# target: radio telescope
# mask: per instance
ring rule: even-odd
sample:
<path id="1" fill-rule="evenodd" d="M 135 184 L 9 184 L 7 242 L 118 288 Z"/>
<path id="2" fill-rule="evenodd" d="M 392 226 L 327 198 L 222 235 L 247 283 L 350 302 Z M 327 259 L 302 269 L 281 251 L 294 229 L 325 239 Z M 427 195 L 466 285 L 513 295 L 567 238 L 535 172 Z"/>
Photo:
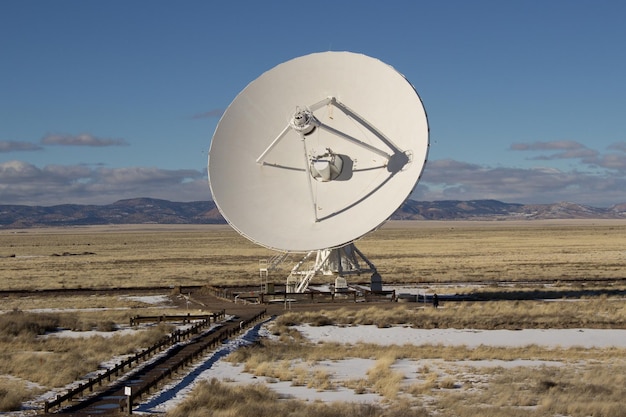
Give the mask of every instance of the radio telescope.
<path id="1" fill-rule="evenodd" d="M 365 55 L 348 52 L 324 52 L 311 54 L 287 61 L 264 73 L 242 90 L 228 107 L 219 122 L 211 142 L 208 164 L 209 183 L 214 201 L 222 215 L 235 230 L 253 242 L 284 254 L 305 253 L 304 257 L 293 269 L 287 280 L 287 292 L 305 292 L 312 277 L 319 273 L 336 275 L 336 288 L 345 286 L 345 275 L 372 273 L 372 290 L 382 290 L 382 283 L 374 265 L 356 247 L 354 241 L 381 226 L 408 197 L 418 182 L 426 162 L 429 145 L 429 131 L 426 113 L 418 94 L 406 78 L 389 65 Z M 304 267 L 308 260 L 316 256 L 311 267 Z"/>

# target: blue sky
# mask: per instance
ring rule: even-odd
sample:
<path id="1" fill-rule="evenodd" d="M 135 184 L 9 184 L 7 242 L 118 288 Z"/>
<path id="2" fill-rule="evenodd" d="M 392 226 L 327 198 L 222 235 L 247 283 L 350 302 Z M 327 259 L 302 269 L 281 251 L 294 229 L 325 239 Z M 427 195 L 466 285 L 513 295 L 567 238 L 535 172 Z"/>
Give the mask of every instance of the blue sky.
<path id="1" fill-rule="evenodd" d="M 124 198 L 152 197 L 178 201 L 210 200 L 205 163 L 211 138 L 221 114 L 239 92 L 252 80 L 281 62 L 310 53 L 332 50 L 364 53 L 392 65 L 413 83 L 427 108 L 432 142 L 423 177 L 411 198 L 419 200 L 486 199 L 525 203 L 573 202 L 601 207 L 626 202 L 626 29 L 626 2 L 620 1 L 319 1 L 315 2 L 259 1 L 58 1 L 4 0 L 0 5 L 0 204 L 52 205 L 70 203 L 107 204 Z"/>

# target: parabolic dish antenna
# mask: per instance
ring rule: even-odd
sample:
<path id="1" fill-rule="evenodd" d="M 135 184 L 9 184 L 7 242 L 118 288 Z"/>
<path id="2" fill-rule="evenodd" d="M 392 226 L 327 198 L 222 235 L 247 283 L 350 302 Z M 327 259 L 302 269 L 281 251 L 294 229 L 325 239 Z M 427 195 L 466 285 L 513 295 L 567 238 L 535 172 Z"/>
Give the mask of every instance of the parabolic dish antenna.
<path id="1" fill-rule="evenodd" d="M 231 226 L 248 239 L 263 246 L 280 251 L 303 252 L 343 247 L 382 225 L 406 199 L 417 184 L 426 162 L 429 145 L 429 130 L 426 114 L 420 98 L 411 84 L 391 66 L 368 56 L 347 52 L 324 52 L 299 57 L 278 65 L 251 82 L 230 104 L 218 124 L 210 146 L 208 167 L 210 188 L 217 207 Z"/>

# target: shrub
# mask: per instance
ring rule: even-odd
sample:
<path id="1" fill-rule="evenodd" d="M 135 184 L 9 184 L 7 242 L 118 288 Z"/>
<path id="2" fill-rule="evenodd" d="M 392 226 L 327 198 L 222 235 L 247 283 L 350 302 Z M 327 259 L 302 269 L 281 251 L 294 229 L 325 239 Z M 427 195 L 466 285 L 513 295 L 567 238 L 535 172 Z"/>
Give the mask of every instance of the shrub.
<path id="1" fill-rule="evenodd" d="M 21 336 L 32 337 L 56 330 L 60 325 L 59 315 L 47 314 L 26 313 L 19 310 L 0 315 L 0 335 L 5 336 L 14 337 Z"/>
<path id="2" fill-rule="evenodd" d="M 107 321 L 102 321 L 97 324 L 96 328 L 98 331 L 105 332 L 111 332 L 116 330 L 117 329 L 117 325 L 113 321 L 105 320 Z"/>
<path id="3" fill-rule="evenodd" d="M 20 410 L 22 402 L 26 400 L 29 397 L 29 393 L 25 383 L 14 379 L 0 378 L 0 412 L 16 411 Z"/>

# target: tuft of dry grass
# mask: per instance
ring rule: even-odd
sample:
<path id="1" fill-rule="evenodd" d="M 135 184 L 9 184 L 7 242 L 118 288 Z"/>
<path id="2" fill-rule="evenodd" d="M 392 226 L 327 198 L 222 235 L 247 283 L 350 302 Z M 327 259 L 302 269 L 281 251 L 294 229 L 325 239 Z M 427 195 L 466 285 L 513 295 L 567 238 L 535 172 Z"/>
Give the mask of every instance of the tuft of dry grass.
<path id="1" fill-rule="evenodd" d="M 33 394 L 38 392 L 39 390 L 29 388 L 25 382 L 17 379 L 0 376 L 0 412 L 16 411 L 20 410 L 22 402 L 28 399 Z"/>
<path id="2" fill-rule="evenodd" d="M 370 386 L 369 382 L 365 379 L 361 378 L 362 379 L 356 379 L 343 381 L 343 386 L 354 391 L 356 395 L 357 394 L 364 394 L 370 392 Z"/>
<path id="3" fill-rule="evenodd" d="M 306 385 L 308 388 L 312 388 L 318 391 L 332 391 L 336 389 L 336 386 L 332 380 L 332 374 L 324 369 L 313 369 L 310 374 L 310 376 Z"/>
<path id="4" fill-rule="evenodd" d="M 439 377 L 437 373 L 431 372 L 424 375 L 423 381 L 414 383 L 405 388 L 403 391 L 414 396 L 423 395 L 429 395 L 431 392 L 439 387 L 438 382 Z"/>
<path id="5" fill-rule="evenodd" d="M 397 397 L 401 387 L 400 386 L 404 376 L 402 373 L 394 371 L 391 368 L 394 363 L 397 359 L 393 353 L 386 353 L 378 359 L 373 367 L 367 371 L 368 381 L 374 392 L 378 393 L 390 401 L 393 401 Z"/>

